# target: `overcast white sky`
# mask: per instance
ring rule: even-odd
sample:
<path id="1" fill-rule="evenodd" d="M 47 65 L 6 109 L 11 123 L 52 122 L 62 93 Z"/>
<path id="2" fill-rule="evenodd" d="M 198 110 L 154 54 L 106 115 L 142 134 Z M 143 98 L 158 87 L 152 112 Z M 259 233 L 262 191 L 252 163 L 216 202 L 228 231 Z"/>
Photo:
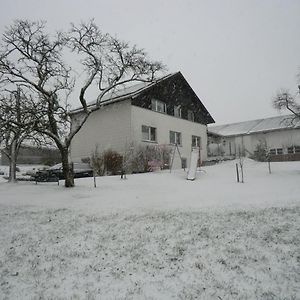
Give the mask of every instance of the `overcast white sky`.
<path id="1" fill-rule="evenodd" d="M 284 87 L 296 92 L 297 88 L 296 74 L 300 72 L 300 0 L 221 0 L 217 1 L 209 0 L 109 0 L 0 0 L 0 32 L 16 18 L 41 19 L 46 20 L 51 29 L 63 29 L 71 22 L 75 23 L 93 18 L 102 30 L 146 49 L 151 59 L 160 60 L 166 65 L 171 73 L 180 70 L 216 121 L 217 124 L 228 123 L 278 115 L 271 105 L 271 100 L 277 90 Z"/>

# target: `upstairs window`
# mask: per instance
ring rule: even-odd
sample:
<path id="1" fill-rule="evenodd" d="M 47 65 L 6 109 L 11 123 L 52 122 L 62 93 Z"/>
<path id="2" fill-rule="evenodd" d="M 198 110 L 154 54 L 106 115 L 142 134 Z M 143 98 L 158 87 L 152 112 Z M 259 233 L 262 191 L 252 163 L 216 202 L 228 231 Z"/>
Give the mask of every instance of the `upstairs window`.
<path id="1" fill-rule="evenodd" d="M 162 113 L 166 113 L 166 104 L 164 102 L 154 99 L 152 99 L 151 102 L 151 106 L 152 110 L 158 112 Z"/>
<path id="2" fill-rule="evenodd" d="M 180 132 L 170 131 L 170 144 L 173 144 L 182 145 L 181 134 Z"/>
<path id="3" fill-rule="evenodd" d="M 156 128 L 148 126 L 142 125 L 142 139 L 143 141 L 147 141 L 156 142 Z"/>
<path id="4" fill-rule="evenodd" d="M 174 116 L 180 118 L 181 118 L 181 106 L 180 105 L 178 106 L 174 106 Z"/>
<path id="5" fill-rule="evenodd" d="M 194 136 L 193 134 L 192 139 L 192 147 L 199 147 L 201 150 L 201 137 L 197 136 Z"/>
<path id="6" fill-rule="evenodd" d="M 188 109 L 188 113 L 187 116 L 189 121 L 194 121 L 194 115 L 193 111 L 189 110 Z"/>

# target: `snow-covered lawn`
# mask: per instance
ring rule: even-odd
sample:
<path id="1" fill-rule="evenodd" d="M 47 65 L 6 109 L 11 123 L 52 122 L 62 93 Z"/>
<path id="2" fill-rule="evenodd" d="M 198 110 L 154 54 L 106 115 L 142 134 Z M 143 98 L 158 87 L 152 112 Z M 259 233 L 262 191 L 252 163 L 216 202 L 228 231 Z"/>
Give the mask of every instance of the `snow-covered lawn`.
<path id="1" fill-rule="evenodd" d="M 98 188 L 93 188 L 93 180 L 88 178 L 77 180 L 75 188 L 67 190 L 53 183 L 39 184 L 21 182 L 15 185 L 0 181 L 0 299 L 299 299 L 300 267 L 300 162 L 272 163 L 272 174 L 268 174 L 267 164 L 245 160 L 245 184 L 235 183 L 235 161 L 203 168 L 194 182 L 186 181 L 184 171 L 129 175 L 127 180 L 122 180 L 118 177 L 102 177 L 97 180 Z"/>

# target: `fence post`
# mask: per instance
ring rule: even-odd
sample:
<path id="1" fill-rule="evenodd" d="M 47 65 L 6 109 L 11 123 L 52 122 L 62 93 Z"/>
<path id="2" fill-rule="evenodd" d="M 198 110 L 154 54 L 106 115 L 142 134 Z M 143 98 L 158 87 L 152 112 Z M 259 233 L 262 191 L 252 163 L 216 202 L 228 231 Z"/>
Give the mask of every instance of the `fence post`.
<path id="1" fill-rule="evenodd" d="M 238 163 L 236 163 L 236 170 L 237 178 L 237 182 L 239 182 L 239 176 Z"/>
<path id="2" fill-rule="evenodd" d="M 242 178 L 241 182 L 244 183 L 244 179 L 243 170 L 243 164 L 240 164 L 241 172 L 241 180 Z"/>

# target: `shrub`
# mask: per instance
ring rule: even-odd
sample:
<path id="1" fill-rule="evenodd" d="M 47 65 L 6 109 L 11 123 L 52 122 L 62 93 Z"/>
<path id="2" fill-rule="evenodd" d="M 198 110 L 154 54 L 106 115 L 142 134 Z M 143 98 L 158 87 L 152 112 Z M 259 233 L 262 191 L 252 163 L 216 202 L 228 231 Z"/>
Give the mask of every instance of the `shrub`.
<path id="1" fill-rule="evenodd" d="M 122 170 L 123 158 L 118 152 L 110 150 L 108 150 L 103 153 L 104 168 L 106 171 L 107 172 L 113 175 L 119 174 L 117 173 Z"/>
<path id="2" fill-rule="evenodd" d="M 163 147 L 148 145 L 146 146 L 140 146 L 135 150 L 131 156 L 130 163 L 130 167 L 132 172 L 148 172 L 153 170 L 154 166 L 161 169 L 169 167 L 170 154 L 171 150 L 169 147 Z"/>
<path id="3" fill-rule="evenodd" d="M 257 161 L 263 162 L 267 161 L 268 157 L 267 147 L 266 147 L 265 143 L 262 143 L 262 142 L 258 144 L 255 149 L 254 152 L 253 156 L 250 158 L 252 158 Z"/>
<path id="4" fill-rule="evenodd" d="M 118 152 L 112 150 L 108 150 L 101 153 L 99 153 L 96 148 L 94 154 L 93 152 L 90 161 L 91 159 L 91 165 L 95 172 L 100 176 L 102 176 L 106 174 L 111 175 L 115 175 L 122 170 L 123 158 Z"/>
<path id="5" fill-rule="evenodd" d="M 98 153 L 97 149 L 92 153 L 91 160 L 91 165 L 94 171 L 97 175 L 102 176 L 105 174 L 104 163 L 104 159 L 103 155 Z"/>

